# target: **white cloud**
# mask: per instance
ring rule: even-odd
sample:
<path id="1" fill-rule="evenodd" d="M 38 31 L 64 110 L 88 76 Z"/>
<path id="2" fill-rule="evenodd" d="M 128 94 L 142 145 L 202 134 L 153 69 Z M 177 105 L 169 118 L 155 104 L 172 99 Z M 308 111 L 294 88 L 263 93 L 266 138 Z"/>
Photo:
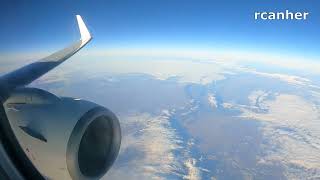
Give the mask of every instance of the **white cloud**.
<path id="1" fill-rule="evenodd" d="M 287 84 L 302 85 L 308 85 L 312 82 L 309 79 L 297 76 L 283 74 L 275 73 L 268 73 L 253 71 L 248 71 L 251 73 L 261 76 L 263 76 L 280 80 L 289 83 Z"/>
<path id="2" fill-rule="evenodd" d="M 208 101 L 211 107 L 213 108 L 217 108 L 217 102 L 215 96 L 213 94 L 209 93 L 208 96 Z"/>
<path id="3" fill-rule="evenodd" d="M 196 159 L 192 158 L 188 159 L 185 163 L 186 168 L 187 166 L 188 174 L 184 176 L 183 175 L 183 179 L 192 180 L 197 180 L 201 179 L 201 171 L 196 166 L 196 161 L 197 163 Z"/>
<path id="4" fill-rule="evenodd" d="M 181 146 L 182 140 L 177 135 L 174 129 L 170 125 L 169 118 L 171 114 L 168 110 L 164 110 L 161 115 L 157 116 L 146 113 L 142 113 L 133 114 L 124 117 L 120 117 L 124 134 L 120 152 L 118 160 L 104 178 L 107 179 L 160 179 L 166 179 L 165 176 L 172 176 L 181 178 L 184 177 L 194 177 L 198 171 L 194 161 L 189 162 L 192 157 L 190 157 L 189 152 Z M 183 153 L 183 155 L 178 156 L 173 153 L 178 151 Z M 124 157 L 123 162 L 119 162 L 122 156 Z M 128 153 L 131 151 L 135 153 Z M 130 155 L 131 157 L 126 157 Z"/>
<path id="5" fill-rule="evenodd" d="M 278 94 L 275 99 L 269 100 L 265 98 L 259 101 L 254 101 L 259 95 L 263 97 L 264 91 L 254 91 L 249 97 L 253 103 L 249 106 L 230 105 L 227 107 L 237 108 L 242 110 L 242 117 L 259 120 L 264 124 L 262 131 L 268 143 L 262 144 L 261 148 L 265 151 L 265 155 L 258 158 L 260 163 L 266 163 L 281 162 L 286 167 L 286 175 L 290 178 L 297 177 L 301 177 L 305 178 L 315 174 L 320 174 L 320 114 L 319 107 L 303 98 L 299 96 L 288 94 Z M 254 106 L 257 104 L 267 110 L 262 112 L 254 110 Z"/>
<path id="6" fill-rule="evenodd" d="M 78 67 L 86 68 L 85 72 L 105 73 L 105 72 L 119 74 L 136 73 L 140 73 L 152 75 L 158 79 L 165 80 L 169 78 L 175 77 L 179 82 L 184 83 L 195 83 L 206 84 L 210 83 L 215 80 L 219 80 L 224 79 L 224 75 L 225 67 L 214 62 L 208 62 L 210 63 L 196 61 L 186 60 L 177 60 L 173 59 L 169 60 L 165 59 L 157 60 L 138 60 L 124 59 L 120 60 L 116 59 L 110 59 L 102 60 L 92 59 L 90 63 L 85 66 L 80 66 Z M 83 61 L 78 63 L 84 63 Z"/>

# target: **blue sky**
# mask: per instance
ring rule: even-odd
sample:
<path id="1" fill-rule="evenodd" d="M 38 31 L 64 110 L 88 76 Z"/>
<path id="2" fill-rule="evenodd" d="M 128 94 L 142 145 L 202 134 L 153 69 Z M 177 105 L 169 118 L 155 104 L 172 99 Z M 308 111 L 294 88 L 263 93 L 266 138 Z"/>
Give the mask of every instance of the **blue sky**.
<path id="1" fill-rule="evenodd" d="M 320 1 L 282 1 L 278 0 L 270 1 L 227 1 L 213 0 L 209 1 L 181 0 L 133 0 L 121 1 L 117 0 L 95 1 L 14 1 L 1 2 L 0 19 L 1 25 L 0 32 L 1 36 L 0 53 L 34 52 L 59 49 L 79 37 L 74 15 L 81 14 L 86 22 L 94 37 L 94 41 L 88 46 L 89 50 L 144 48 L 195 49 L 205 50 L 218 49 L 227 49 L 244 50 L 252 52 L 259 51 L 259 52 L 295 55 L 319 58 L 320 28 Z M 308 21 L 254 21 L 254 11 L 283 11 L 287 9 L 292 11 L 309 12 Z"/>

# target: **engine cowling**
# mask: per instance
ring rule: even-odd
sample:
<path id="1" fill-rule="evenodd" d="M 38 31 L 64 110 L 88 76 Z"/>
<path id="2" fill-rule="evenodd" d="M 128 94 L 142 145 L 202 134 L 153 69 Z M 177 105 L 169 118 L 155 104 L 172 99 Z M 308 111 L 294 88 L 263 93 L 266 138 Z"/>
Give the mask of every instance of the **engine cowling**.
<path id="1" fill-rule="evenodd" d="M 24 88 L 15 90 L 4 104 L 5 110 L 12 129 L 21 147 L 33 164 L 43 176 L 52 179 L 98 179 L 104 175 L 112 165 L 118 154 L 121 142 L 121 133 L 119 121 L 115 115 L 109 110 L 101 106 L 91 102 L 79 99 L 63 97 L 58 97 L 44 90 L 33 88 Z"/>

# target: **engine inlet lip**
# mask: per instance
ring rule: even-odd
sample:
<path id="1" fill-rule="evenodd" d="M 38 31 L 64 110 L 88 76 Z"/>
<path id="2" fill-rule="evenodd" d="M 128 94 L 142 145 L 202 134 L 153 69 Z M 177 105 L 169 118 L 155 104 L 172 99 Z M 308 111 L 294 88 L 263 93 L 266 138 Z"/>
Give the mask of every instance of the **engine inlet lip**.
<path id="1" fill-rule="evenodd" d="M 69 173 L 73 179 L 98 179 L 102 177 L 109 169 L 112 165 L 118 155 L 120 147 L 121 141 L 121 131 L 119 121 L 117 117 L 113 113 L 107 109 L 99 106 L 92 109 L 85 113 L 76 124 L 74 128 L 68 141 L 66 158 L 67 162 L 67 166 Z M 113 131 L 112 134 L 113 135 L 112 144 L 111 148 L 107 157 L 108 160 L 104 166 L 99 173 L 93 176 L 87 175 L 81 171 L 79 164 L 78 153 L 79 155 L 79 150 L 82 138 L 86 131 L 89 125 L 101 116 L 106 116 L 111 123 Z"/>

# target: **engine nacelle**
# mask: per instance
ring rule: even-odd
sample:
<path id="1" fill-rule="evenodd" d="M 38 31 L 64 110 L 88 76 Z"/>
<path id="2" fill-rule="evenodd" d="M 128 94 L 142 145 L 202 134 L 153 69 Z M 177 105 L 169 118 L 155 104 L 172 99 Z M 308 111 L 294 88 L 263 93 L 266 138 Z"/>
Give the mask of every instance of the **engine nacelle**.
<path id="1" fill-rule="evenodd" d="M 94 103 L 78 99 L 64 97 L 60 98 L 44 90 L 33 88 L 23 88 L 17 90 L 11 94 L 10 98 L 4 103 L 5 110 L 11 126 L 14 133 L 24 151 L 34 165 L 44 177 L 51 179 L 98 179 L 104 175 L 112 165 L 116 158 L 120 149 L 121 137 L 121 132 L 119 122 L 116 116 L 109 110 Z"/>

